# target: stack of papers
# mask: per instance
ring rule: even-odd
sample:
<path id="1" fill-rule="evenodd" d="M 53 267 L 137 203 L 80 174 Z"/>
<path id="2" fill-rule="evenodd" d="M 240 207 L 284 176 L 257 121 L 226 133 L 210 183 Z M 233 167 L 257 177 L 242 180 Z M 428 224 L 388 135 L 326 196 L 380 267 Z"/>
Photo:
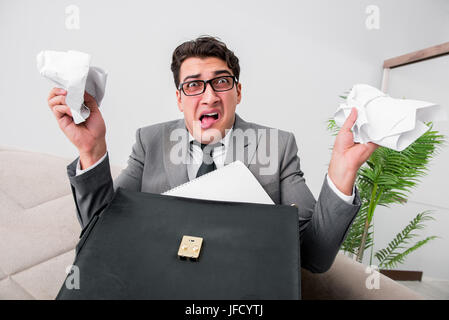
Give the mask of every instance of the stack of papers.
<path id="1" fill-rule="evenodd" d="M 174 188 L 162 194 L 165 195 L 175 196 L 208 200 L 240 202 L 270 204 L 275 204 L 248 168 L 240 161 L 235 161 L 221 168 L 199 177 L 191 181 Z"/>

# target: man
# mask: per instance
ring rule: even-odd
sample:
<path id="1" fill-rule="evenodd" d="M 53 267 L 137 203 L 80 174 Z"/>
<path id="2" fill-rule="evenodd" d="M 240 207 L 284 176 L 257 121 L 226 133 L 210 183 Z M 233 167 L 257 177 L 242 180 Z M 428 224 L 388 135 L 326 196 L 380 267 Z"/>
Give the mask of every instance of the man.
<path id="1" fill-rule="evenodd" d="M 173 54 L 171 68 L 174 76 L 178 108 L 185 115 L 182 119 L 144 127 L 137 130 L 136 139 L 127 166 L 113 183 L 111 176 L 105 138 L 105 124 L 95 100 L 85 93 L 85 103 L 92 111 L 87 121 L 76 126 L 71 117 L 70 109 L 65 104 L 66 91 L 55 88 L 51 90 L 48 101 L 60 127 L 79 152 L 79 158 L 68 166 L 68 173 L 81 225 L 86 227 L 91 217 L 105 207 L 112 198 L 115 186 L 137 191 L 161 193 L 238 159 L 245 163 L 276 204 L 297 205 L 299 216 L 302 267 L 314 272 L 324 272 L 329 269 L 360 206 L 360 200 L 354 185 L 357 170 L 366 161 L 377 146 L 373 144 L 355 144 L 350 130 L 357 117 L 355 108 L 336 138 L 328 171 L 317 202 L 306 185 L 300 166 L 295 139 L 292 133 L 273 129 L 244 121 L 235 113 L 236 107 L 241 102 L 242 85 L 239 81 L 240 70 L 238 58 L 220 41 L 212 37 L 201 37 L 195 40 L 186 42 L 177 47 Z M 260 150 L 269 153 L 271 170 L 263 171 L 264 165 L 257 155 Z M 173 150 L 181 145 L 186 161 L 176 163 Z M 184 132 L 188 138 L 180 141 L 173 138 L 175 132 Z M 247 132 L 255 139 L 248 139 Z"/>

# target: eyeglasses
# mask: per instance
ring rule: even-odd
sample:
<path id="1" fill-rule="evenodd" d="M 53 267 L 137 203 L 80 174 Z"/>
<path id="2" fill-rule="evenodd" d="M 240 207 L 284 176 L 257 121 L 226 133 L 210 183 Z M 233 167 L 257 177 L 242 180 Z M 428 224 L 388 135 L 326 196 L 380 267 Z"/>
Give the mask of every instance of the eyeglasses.
<path id="1" fill-rule="evenodd" d="M 186 96 L 194 96 L 199 95 L 205 92 L 207 84 L 209 83 L 215 92 L 222 92 L 231 90 L 234 86 L 234 84 L 238 81 L 235 76 L 223 76 L 215 78 L 208 80 L 198 80 L 188 81 L 180 84 L 178 90 L 182 90 Z"/>

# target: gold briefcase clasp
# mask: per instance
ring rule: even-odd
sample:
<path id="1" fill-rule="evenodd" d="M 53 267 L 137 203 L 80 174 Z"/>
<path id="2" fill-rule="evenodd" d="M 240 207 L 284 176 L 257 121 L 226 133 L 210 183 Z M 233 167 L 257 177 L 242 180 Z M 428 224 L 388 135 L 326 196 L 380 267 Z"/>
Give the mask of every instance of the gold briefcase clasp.
<path id="1" fill-rule="evenodd" d="M 182 260 L 184 260 L 188 258 L 192 261 L 197 261 L 199 258 L 200 253 L 203 241 L 203 238 L 199 237 L 190 236 L 184 235 L 181 241 L 181 243 L 178 252 L 178 257 Z"/>

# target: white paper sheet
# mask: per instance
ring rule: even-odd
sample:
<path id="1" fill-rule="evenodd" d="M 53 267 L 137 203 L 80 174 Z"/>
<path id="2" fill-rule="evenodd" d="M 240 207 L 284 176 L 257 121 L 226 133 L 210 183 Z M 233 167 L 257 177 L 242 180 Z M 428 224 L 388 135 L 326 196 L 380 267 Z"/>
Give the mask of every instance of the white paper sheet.
<path id="1" fill-rule="evenodd" d="M 48 79 L 57 87 L 67 90 L 66 100 L 66 104 L 70 107 L 75 124 L 83 123 L 90 116 L 90 111 L 88 107 L 84 105 L 84 92 L 87 91 L 90 95 L 94 97 L 99 107 L 104 96 L 107 77 L 107 73 L 101 68 L 90 66 L 91 55 L 82 52 L 76 51 L 58 52 L 60 51 L 41 51 L 37 56 L 37 67 L 41 75 Z"/>
<path id="2" fill-rule="evenodd" d="M 337 125 L 341 127 L 350 113 L 354 106 L 358 112 L 358 117 L 353 127 L 354 141 L 362 143 L 373 142 L 377 144 L 400 152 L 406 148 L 429 129 L 424 122 L 435 121 L 442 121 L 447 120 L 447 108 L 430 102 L 405 99 L 396 99 L 371 86 L 363 84 L 355 84 L 346 99 L 346 102 L 340 105 L 334 116 Z"/>
<path id="3" fill-rule="evenodd" d="M 248 168 L 240 161 L 235 161 L 219 169 L 213 171 L 163 193 L 163 195 L 167 195 L 208 200 L 239 202 L 270 204 L 275 204 Z"/>

